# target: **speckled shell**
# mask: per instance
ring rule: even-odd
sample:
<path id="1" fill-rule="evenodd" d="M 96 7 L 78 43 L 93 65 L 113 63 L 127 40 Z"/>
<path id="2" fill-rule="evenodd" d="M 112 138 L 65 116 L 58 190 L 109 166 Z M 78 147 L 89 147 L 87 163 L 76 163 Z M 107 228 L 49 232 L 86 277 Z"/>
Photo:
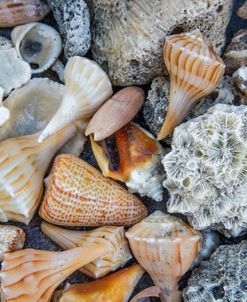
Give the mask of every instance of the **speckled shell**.
<path id="1" fill-rule="evenodd" d="M 197 257 L 201 240 L 202 238 L 201 234 L 188 226 L 176 217 L 157 211 L 142 221 L 131 228 L 126 234 L 130 244 L 132 252 L 137 260 L 142 266 L 151 276 L 155 285 L 161 289 L 160 297 L 162 302 L 181 302 L 181 292 L 178 291 L 178 283 L 181 277 L 189 268 L 195 258 Z"/>
<path id="2" fill-rule="evenodd" d="M 95 279 L 100 278 L 106 275 L 110 272 L 115 270 L 120 267 L 125 265 L 126 262 L 132 258 L 128 245 L 127 239 L 125 238 L 124 227 L 113 227 L 109 226 L 103 227 L 90 231 L 77 231 L 69 230 L 54 226 L 50 224 L 46 223 L 42 223 L 41 228 L 42 232 L 49 237 L 53 241 L 64 249 L 70 249 L 75 247 L 84 246 L 89 243 L 93 243 L 106 244 L 109 248 L 109 252 L 105 255 L 88 264 L 80 269 L 83 273 Z"/>
<path id="3" fill-rule="evenodd" d="M 221 79 L 225 70 L 225 66 L 221 58 L 217 56 L 211 46 L 207 43 L 202 35 L 199 31 L 194 31 L 177 35 L 167 36 L 164 48 L 164 58 L 167 69 L 170 75 L 171 84 L 170 85 L 170 94 L 168 112 L 163 125 L 158 136 L 159 141 L 172 133 L 176 126 L 180 124 L 189 112 L 192 107 L 203 97 L 211 93 L 215 88 Z"/>
<path id="4" fill-rule="evenodd" d="M 70 226 L 97 226 L 110 225 L 129 226 L 138 222 L 147 215 L 147 211 L 145 207 L 138 198 L 131 194 L 122 187 L 110 179 L 105 178 L 99 171 L 84 161 L 71 155 L 60 155 L 56 157 L 55 162 L 48 180 L 48 185 L 40 210 L 40 216 L 45 220 L 54 224 Z"/>

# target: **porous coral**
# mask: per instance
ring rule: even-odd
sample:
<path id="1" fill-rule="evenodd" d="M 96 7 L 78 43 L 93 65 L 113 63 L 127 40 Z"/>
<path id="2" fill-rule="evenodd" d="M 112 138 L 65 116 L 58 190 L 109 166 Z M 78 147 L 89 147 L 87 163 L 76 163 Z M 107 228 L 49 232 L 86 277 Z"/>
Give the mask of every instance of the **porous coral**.
<path id="1" fill-rule="evenodd" d="M 195 229 L 203 229 L 209 226 L 223 233 L 227 236 L 231 235 L 237 236 L 243 231 L 247 232 L 247 113 L 247 106 L 234 106 L 219 104 L 209 109 L 207 113 L 199 117 L 189 121 L 176 128 L 174 133 L 171 152 L 165 156 L 162 162 L 168 177 L 164 182 L 164 186 L 169 190 L 171 195 L 168 204 L 168 211 L 172 213 L 182 213 L 186 215 Z"/>

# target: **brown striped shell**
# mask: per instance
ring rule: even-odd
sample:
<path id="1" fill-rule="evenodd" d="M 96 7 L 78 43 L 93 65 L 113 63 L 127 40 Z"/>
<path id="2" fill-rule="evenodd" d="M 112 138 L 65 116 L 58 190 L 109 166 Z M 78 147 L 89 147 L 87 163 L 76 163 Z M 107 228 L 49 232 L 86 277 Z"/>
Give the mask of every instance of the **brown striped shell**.
<path id="1" fill-rule="evenodd" d="M 40 216 L 45 220 L 53 224 L 69 226 L 97 226 L 110 225 L 129 226 L 138 222 L 142 219 L 147 216 L 147 210 L 140 200 L 122 187 L 110 179 L 105 177 L 96 169 L 81 159 L 71 155 L 62 154 L 56 157 L 50 176 L 49 176 L 47 189 L 40 209 Z"/>
<path id="2" fill-rule="evenodd" d="M 172 133 L 176 126 L 180 124 L 189 112 L 192 107 L 203 97 L 211 93 L 220 81 L 225 71 L 225 66 L 221 58 L 216 55 L 213 49 L 205 40 L 202 34 L 198 30 L 188 33 L 184 33 L 177 35 L 167 36 L 164 48 L 164 58 L 167 69 L 170 75 L 170 94 L 168 112 L 163 125 L 157 138 L 160 140 Z"/>

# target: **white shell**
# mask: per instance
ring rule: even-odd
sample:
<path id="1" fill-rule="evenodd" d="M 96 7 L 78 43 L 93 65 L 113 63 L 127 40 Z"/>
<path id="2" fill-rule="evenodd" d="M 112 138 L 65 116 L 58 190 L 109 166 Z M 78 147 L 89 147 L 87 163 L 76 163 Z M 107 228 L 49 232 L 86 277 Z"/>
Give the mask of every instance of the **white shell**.
<path id="1" fill-rule="evenodd" d="M 55 62 L 61 53 L 62 49 L 62 41 L 60 36 L 58 32 L 52 27 L 48 25 L 41 23 L 34 22 L 28 24 L 15 27 L 11 34 L 12 40 L 18 54 L 20 58 L 31 64 L 34 64 L 38 66 L 37 68 L 32 68 L 32 73 L 34 74 L 43 72 L 50 68 Z"/>

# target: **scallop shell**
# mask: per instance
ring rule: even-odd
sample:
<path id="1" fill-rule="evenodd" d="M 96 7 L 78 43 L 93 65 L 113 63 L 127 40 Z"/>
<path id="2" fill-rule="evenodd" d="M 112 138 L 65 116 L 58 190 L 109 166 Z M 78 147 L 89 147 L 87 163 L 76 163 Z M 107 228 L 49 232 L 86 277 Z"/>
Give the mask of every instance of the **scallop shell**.
<path id="1" fill-rule="evenodd" d="M 0 261 L 2 261 L 5 253 L 6 253 L 22 249 L 24 245 L 25 239 L 25 232 L 20 228 L 15 226 L 9 225 L 0 225 Z"/>
<path id="2" fill-rule="evenodd" d="M 60 55 L 62 50 L 62 40 L 58 32 L 52 27 L 48 25 L 41 23 L 31 23 L 24 25 L 18 26 L 14 28 L 11 34 L 12 41 L 15 46 L 18 56 L 31 65 L 33 74 L 40 73 L 44 72 L 52 66 Z"/>
<path id="3" fill-rule="evenodd" d="M 76 302 L 121 302 L 128 302 L 131 295 L 135 287 L 141 278 L 144 272 L 140 265 L 135 264 L 128 268 L 121 270 L 101 279 L 92 282 L 86 283 L 75 284 L 70 286 L 62 294 L 59 299 L 54 301 L 65 302 L 71 301 Z"/>
<path id="4" fill-rule="evenodd" d="M 94 62 L 88 59 L 76 56 L 69 59 L 69 60 L 65 68 L 65 74 L 64 74 L 67 91 L 58 110 L 50 122 L 39 137 L 39 142 L 41 142 L 49 136 L 70 123 L 80 119 L 89 119 L 98 109 L 112 94 L 112 87 L 107 75 L 101 68 L 101 67 Z"/>
<path id="5" fill-rule="evenodd" d="M 30 249 L 19 251 L 13 253 L 5 254 L 4 260 L 2 264 L 2 269 L 0 274 L 1 280 L 1 293 L 3 302 L 49 302 L 57 286 L 65 280 L 68 276 L 81 267 L 91 262 L 106 253 L 107 249 L 104 245 L 95 244 L 91 244 L 84 247 L 80 247 L 62 252 L 54 252 Z"/>
<path id="6" fill-rule="evenodd" d="M 6 222 L 10 220 L 22 222 L 28 224 L 32 218 L 42 196 L 43 188 L 43 178 L 52 159 L 57 150 L 69 139 L 74 135 L 76 130 L 74 126 L 69 126 L 63 129 L 42 144 L 37 143 L 38 134 L 27 136 L 13 138 L 0 142 L 0 197 L 0 222 Z"/>
<path id="7" fill-rule="evenodd" d="M 138 222 L 147 215 L 147 211 L 145 207 L 138 198 L 131 194 L 122 187 L 113 181 L 102 176 L 100 172 L 90 165 L 81 159 L 71 155 L 67 155 L 63 154 L 56 157 L 50 176 L 49 176 L 47 189 L 40 209 L 40 216 L 45 220 L 53 224 L 69 226 L 99 226 L 108 225 L 129 226 Z"/>
<path id="8" fill-rule="evenodd" d="M 125 182 L 128 188 L 132 193 L 137 192 L 142 196 L 147 196 L 157 201 L 162 201 L 163 197 L 163 192 L 162 183 L 165 177 L 165 173 L 161 165 L 161 161 L 165 154 L 164 149 L 152 135 L 142 128 L 134 123 L 130 123 L 115 133 L 114 136 L 115 141 L 118 152 L 119 162 L 119 167 L 115 170 L 111 170 L 110 166 L 112 166 L 108 157 L 105 151 L 106 147 L 104 143 L 104 148 L 102 147 L 102 143 L 96 143 L 91 136 L 92 149 L 98 164 L 101 169 L 104 176 L 113 178 L 113 179 Z"/>
<path id="9" fill-rule="evenodd" d="M 13 27 L 17 25 L 38 21 L 42 20 L 49 12 L 49 7 L 41 0 L 0 0 L 0 27 Z"/>
<path id="10" fill-rule="evenodd" d="M 125 237 L 124 227 L 103 227 L 90 231 L 76 231 L 68 230 L 48 224 L 49 223 L 42 223 L 41 228 L 42 232 L 49 237 L 53 241 L 64 249 L 70 249 L 76 247 L 83 246 L 88 243 L 99 243 L 106 244 L 109 248 L 109 252 L 91 263 L 80 269 L 85 274 L 95 279 L 100 278 L 108 274 L 109 272 L 114 271 L 120 267 L 124 266 L 129 259 L 133 258 L 129 250 L 128 243 Z"/>
<path id="11" fill-rule="evenodd" d="M 180 124 L 187 115 L 192 107 L 203 97 L 211 93 L 220 81 L 225 71 L 225 66 L 221 58 L 217 56 L 212 48 L 205 40 L 202 34 L 198 30 L 189 33 L 185 33 L 177 35 L 167 36 L 164 48 L 164 58 L 167 69 L 170 75 L 171 82 L 170 87 L 170 94 L 168 112 L 163 125 L 158 136 L 159 141 L 172 133 L 176 126 Z"/>
<path id="12" fill-rule="evenodd" d="M 200 243 L 202 239 L 201 233 L 196 231 L 177 218 L 159 211 L 157 211 L 130 229 L 126 234 L 130 244 L 132 252 L 137 260 L 141 265 L 150 275 L 155 285 L 158 286 L 161 291 L 160 296 L 162 302 L 180 302 L 182 298 L 181 292 L 178 291 L 178 283 L 182 275 L 187 271 L 198 254 Z"/>

